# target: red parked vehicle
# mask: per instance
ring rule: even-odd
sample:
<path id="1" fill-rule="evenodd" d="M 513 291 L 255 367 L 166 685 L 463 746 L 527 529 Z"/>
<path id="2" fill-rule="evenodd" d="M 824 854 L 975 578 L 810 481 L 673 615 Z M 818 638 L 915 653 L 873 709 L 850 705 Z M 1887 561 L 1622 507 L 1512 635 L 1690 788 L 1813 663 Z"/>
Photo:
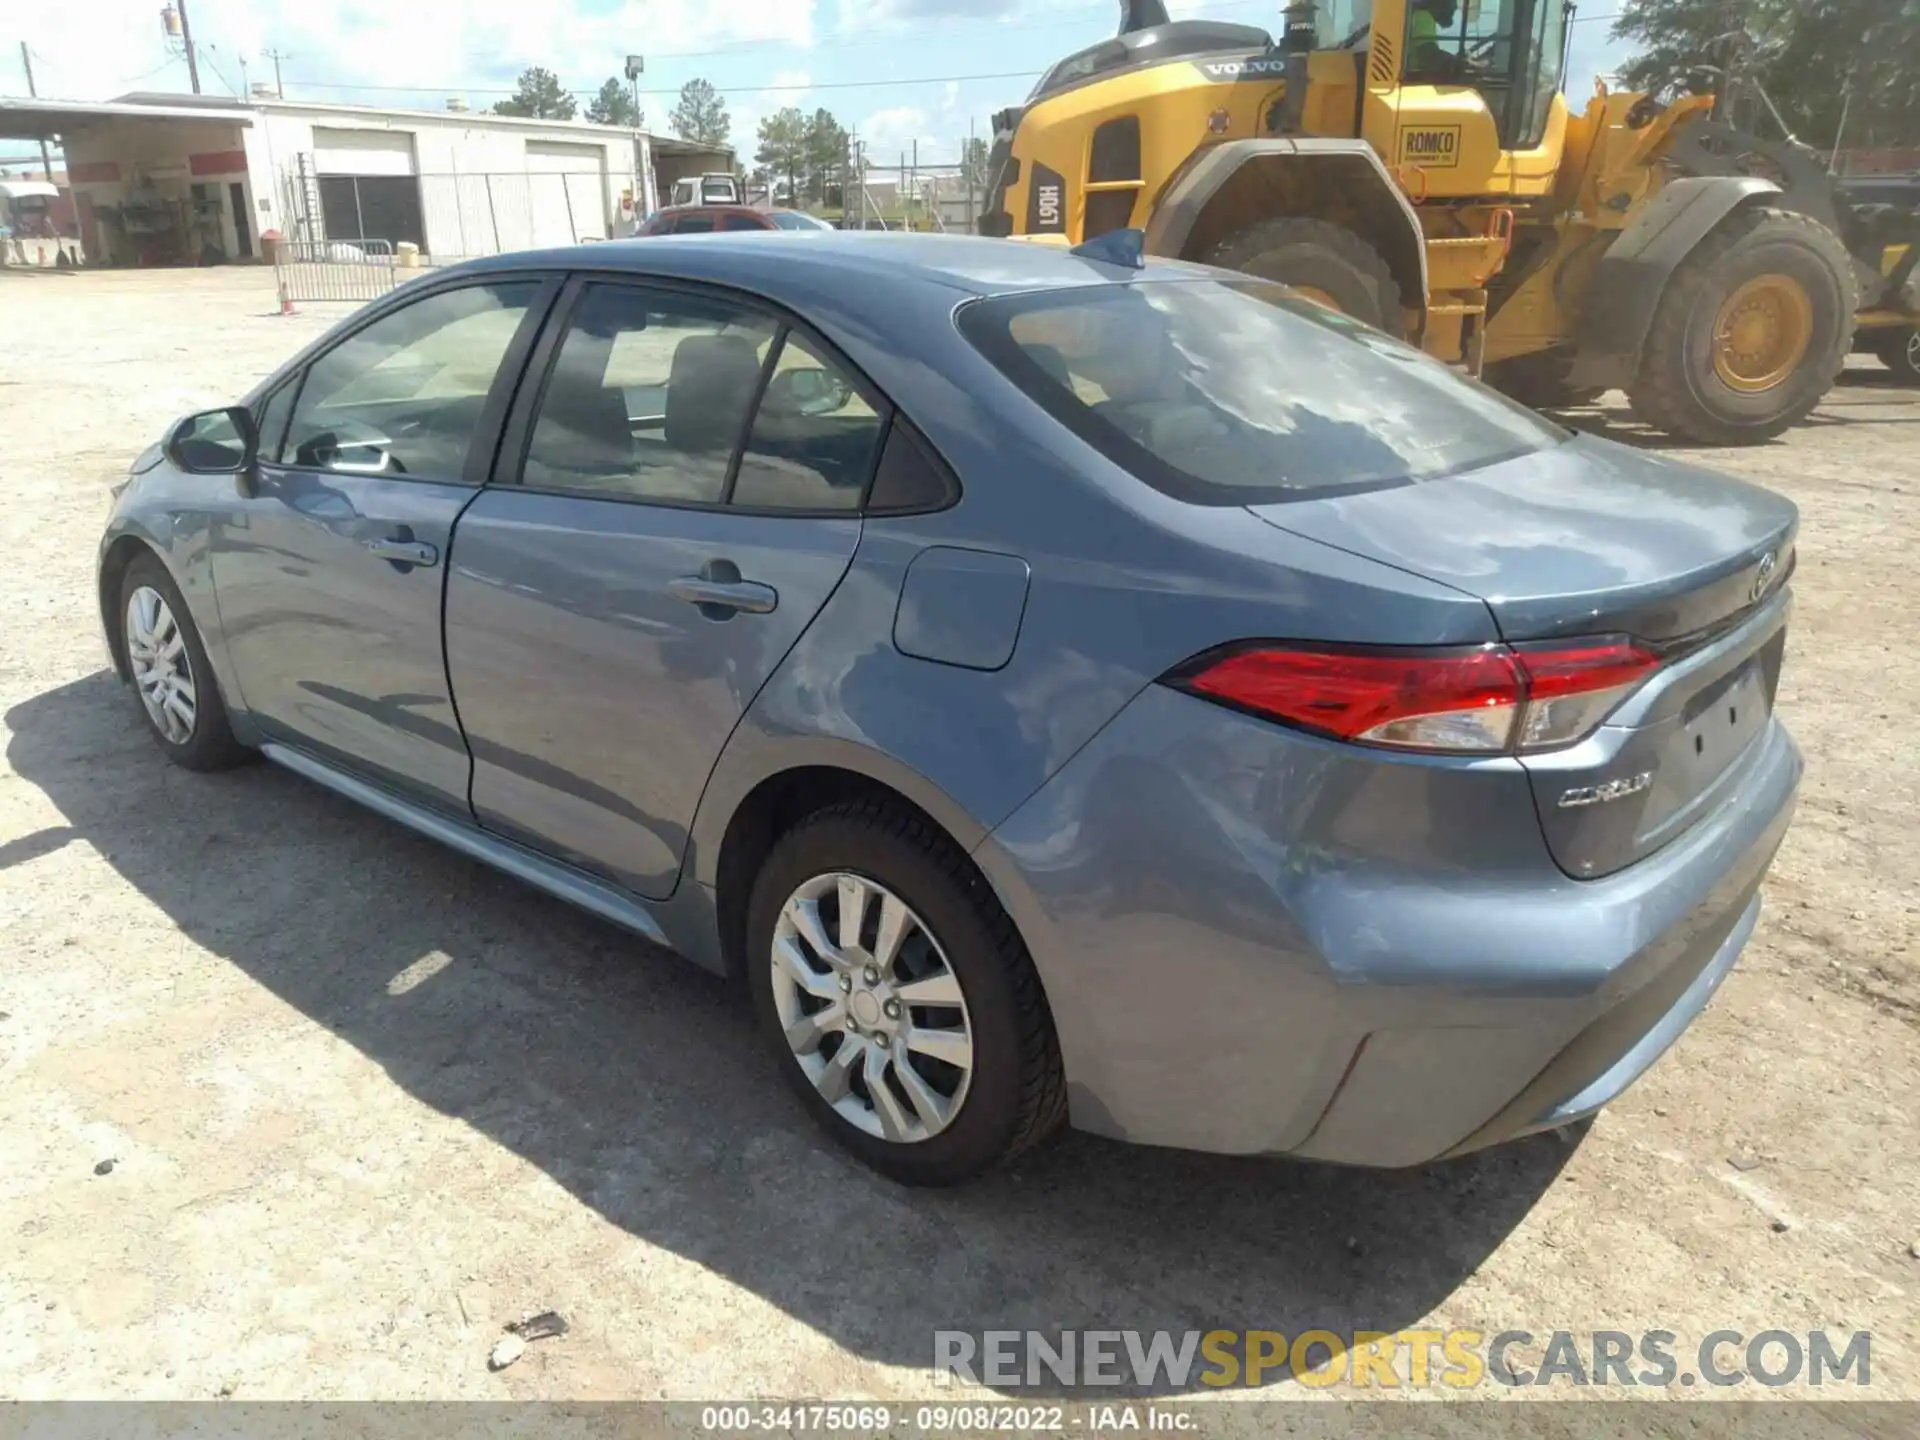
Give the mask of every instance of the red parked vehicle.
<path id="1" fill-rule="evenodd" d="M 762 230 L 833 230 L 834 226 L 809 214 L 783 209 L 765 209 L 743 204 L 698 204 L 666 207 L 652 215 L 636 234 L 640 236 Z"/>

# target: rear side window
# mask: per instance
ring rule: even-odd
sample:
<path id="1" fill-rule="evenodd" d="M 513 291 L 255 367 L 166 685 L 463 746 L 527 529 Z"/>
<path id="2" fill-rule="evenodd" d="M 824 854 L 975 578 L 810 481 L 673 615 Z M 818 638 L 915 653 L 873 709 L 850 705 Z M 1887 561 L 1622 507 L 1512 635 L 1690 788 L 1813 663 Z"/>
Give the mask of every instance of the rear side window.
<path id="1" fill-rule="evenodd" d="M 1415 350 L 1272 284 L 1199 281 L 1121 284 L 1003 297 L 974 303 L 960 313 L 961 330 L 991 361 L 1075 432 L 1151 486 L 1192 503 L 1239 506 L 1434 479 L 1561 444 L 1566 432 Z"/>
<path id="2" fill-rule="evenodd" d="M 624 287 L 588 286 L 576 307 L 544 392 L 524 465 L 523 484 L 536 488 L 604 498 L 709 505 L 722 503 L 733 459 L 762 383 L 765 358 L 778 338 L 778 325 L 769 318 L 726 301 Z"/>

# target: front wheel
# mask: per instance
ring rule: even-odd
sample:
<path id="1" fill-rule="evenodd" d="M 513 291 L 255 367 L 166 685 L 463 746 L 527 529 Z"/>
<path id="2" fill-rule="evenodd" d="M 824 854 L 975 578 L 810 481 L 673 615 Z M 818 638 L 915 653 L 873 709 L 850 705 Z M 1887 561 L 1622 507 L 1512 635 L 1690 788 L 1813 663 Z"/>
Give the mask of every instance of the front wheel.
<path id="1" fill-rule="evenodd" d="M 1910 386 L 1920 386 L 1920 327 L 1910 327 L 1903 329 L 1898 328 L 1871 335 L 1867 346 L 1887 367 L 1901 383 Z"/>
<path id="2" fill-rule="evenodd" d="M 1006 913 L 963 853 L 922 817 L 884 802 L 861 802 L 831 808 L 804 821 L 775 845 L 756 880 L 748 910 L 747 963 L 757 1017 L 790 1083 L 833 1138 L 878 1171 L 909 1185 L 954 1184 L 1005 1162 L 1051 1135 L 1065 1117 L 1064 1075 L 1051 1017 L 1029 954 Z"/>
<path id="3" fill-rule="evenodd" d="M 1673 275 L 1656 309 L 1639 374 L 1628 393 L 1635 412 L 1652 425 L 1682 439 L 1706 445 L 1750 445 L 1774 438 L 1810 414 L 1832 386 L 1853 343 L 1857 291 L 1849 258 L 1830 231 L 1805 215 L 1757 206 L 1734 214 L 1702 242 Z"/>
<path id="4" fill-rule="evenodd" d="M 251 759 L 252 753 L 236 742 L 203 644 L 176 584 L 160 560 L 148 552 L 131 562 L 122 578 L 119 641 L 125 670 L 135 689 L 148 730 L 169 760 L 189 770 L 211 771 L 229 768 Z"/>

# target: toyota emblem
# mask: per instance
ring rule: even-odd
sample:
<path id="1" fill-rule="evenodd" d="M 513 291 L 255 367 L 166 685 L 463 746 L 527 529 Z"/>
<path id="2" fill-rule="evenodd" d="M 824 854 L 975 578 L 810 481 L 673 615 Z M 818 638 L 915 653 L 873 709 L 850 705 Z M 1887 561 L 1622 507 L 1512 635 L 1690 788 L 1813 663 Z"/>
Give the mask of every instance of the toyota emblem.
<path id="1" fill-rule="evenodd" d="M 1777 554 L 1769 553 L 1759 563 L 1751 586 L 1749 598 L 1751 603 L 1757 603 L 1765 594 L 1770 586 L 1778 564 Z"/>

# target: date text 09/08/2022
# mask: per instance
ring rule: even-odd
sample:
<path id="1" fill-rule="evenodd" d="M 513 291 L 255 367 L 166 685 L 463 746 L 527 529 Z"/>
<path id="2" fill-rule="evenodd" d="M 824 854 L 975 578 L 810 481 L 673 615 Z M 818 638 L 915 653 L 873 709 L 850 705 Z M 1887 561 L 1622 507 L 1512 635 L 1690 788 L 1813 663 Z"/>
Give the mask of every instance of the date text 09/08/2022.
<path id="1" fill-rule="evenodd" d="M 941 1435 L 956 1433 L 1040 1434 L 1081 1432 L 1102 1433 L 1129 1431 L 1181 1433 L 1193 1430 L 1196 1424 L 1188 1411 L 1163 1404 L 1102 1403 L 1081 1405 L 1041 1404 L 995 1404 L 983 1402 L 892 1407 L 872 1404 L 830 1404 L 722 1405 L 705 1407 L 701 1414 L 701 1431 L 714 1434 L 799 1433 L 846 1434 L 894 1433 L 910 1425 L 910 1433 Z"/>

